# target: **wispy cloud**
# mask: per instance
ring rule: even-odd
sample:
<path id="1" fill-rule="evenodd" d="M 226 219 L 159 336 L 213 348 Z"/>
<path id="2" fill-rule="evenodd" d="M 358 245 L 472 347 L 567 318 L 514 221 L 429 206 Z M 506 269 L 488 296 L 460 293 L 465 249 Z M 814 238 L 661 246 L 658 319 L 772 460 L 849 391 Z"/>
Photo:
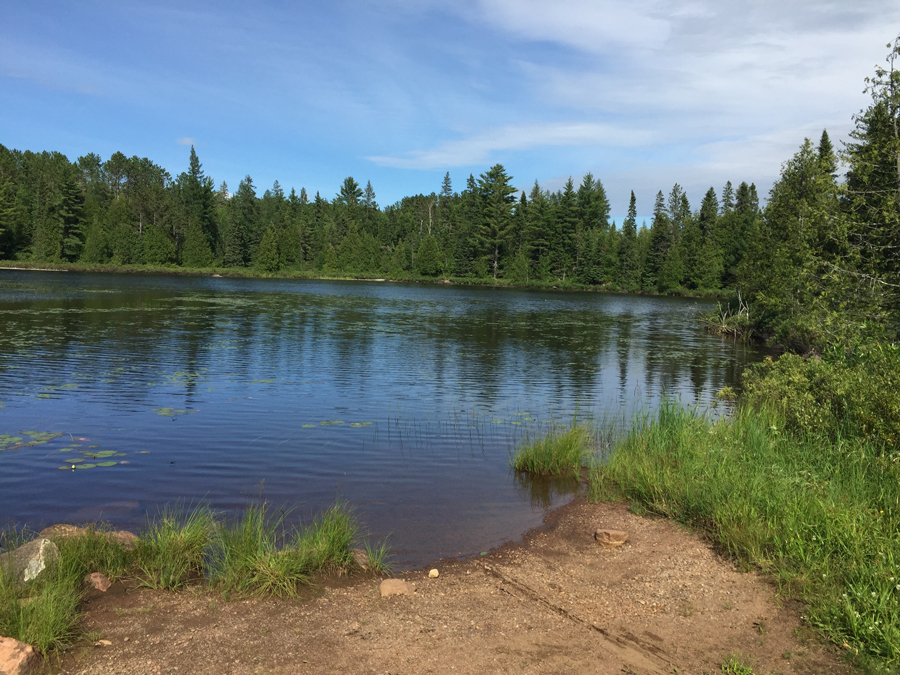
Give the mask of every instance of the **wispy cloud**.
<path id="1" fill-rule="evenodd" d="M 191 137 L 181 137 L 176 139 L 176 143 L 181 146 L 192 146 L 196 144 L 195 140 Z"/>
<path id="2" fill-rule="evenodd" d="M 652 140 L 652 134 L 645 131 L 621 128 L 606 124 L 582 122 L 514 125 L 488 129 L 460 139 L 446 141 L 431 149 L 414 151 L 397 156 L 370 156 L 369 160 L 379 165 L 407 169 L 441 169 L 485 164 L 493 161 L 492 156 L 502 151 L 521 151 L 547 147 L 584 146 L 632 146 L 646 144 Z"/>

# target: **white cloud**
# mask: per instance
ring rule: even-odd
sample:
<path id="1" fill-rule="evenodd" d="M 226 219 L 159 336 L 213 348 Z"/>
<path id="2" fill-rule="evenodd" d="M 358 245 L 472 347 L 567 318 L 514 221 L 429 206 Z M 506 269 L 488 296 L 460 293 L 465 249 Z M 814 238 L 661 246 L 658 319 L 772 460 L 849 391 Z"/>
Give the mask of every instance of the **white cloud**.
<path id="1" fill-rule="evenodd" d="M 381 166 L 410 169 L 440 169 L 489 163 L 494 152 L 527 150 L 548 146 L 617 146 L 642 145 L 651 141 L 649 133 L 633 129 L 624 129 L 611 125 L 581 122 L 569 123 L 510 125 L 486 130 L 461 139 L 444 142 L 432 149 L 412 151 L 403 155 L 391 156 L 372 156 L 367 159 Z"/>
<path id="2" fill-rule="evenodd" d="M 192 146 L 196 144 L 195 140 L 191 137 L 181 137 L 176 139 L 176 143 L 181 146 Z"/>

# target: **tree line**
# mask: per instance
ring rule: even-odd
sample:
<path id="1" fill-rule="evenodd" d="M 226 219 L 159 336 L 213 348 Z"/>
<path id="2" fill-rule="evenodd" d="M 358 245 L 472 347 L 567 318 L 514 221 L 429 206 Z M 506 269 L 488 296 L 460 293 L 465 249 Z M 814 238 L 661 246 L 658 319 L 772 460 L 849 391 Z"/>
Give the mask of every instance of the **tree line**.
<path id="1" fill-rule="evenodd" d="M 675 292 L 686 289 L 712 290 L 732 286 L 760 211 L 756 187 L 742 182 L 736 190 L 728 182 L 718 195 L 711 187 L 695 212 L 677 183 L 667 195 L 657 194 L 651 227 L 637 227 L 635 197 L 632 192 L 628 215 L 619 228 L 610 219 L 610 205 L 602 182 L 588 173 L 577 186 L 570 178 L 561 191 L 549 192 L 536 182 L 528 195 L 517 193 L 505 168 L 499 163 L 477 177 L 470 175 L 462 192 L 454 191 L 448 172 L 438 192 L 411 196 L 382 209 L 369 182 L 364 189 L 350 176 L 331 200 L 305 191 L 285 193 L 277 182 L 261 194 L 248 175 L 232 193 L 224 182 L 217 189 L 191 147 L 189 169 L 175 178 L 152 160 L 115 153 L 106 161 L 91 153 L 71 162 L 59 152 L 23 152 L 0 147 L 0 258 L 42 262 L 129 265 L 179 265 L 190 268 L 251 267 L 267 272 L 296 268 L 347 275 L 436 276 L 506 279 L 514 283 L 569 282 L 634 291 Z"/>

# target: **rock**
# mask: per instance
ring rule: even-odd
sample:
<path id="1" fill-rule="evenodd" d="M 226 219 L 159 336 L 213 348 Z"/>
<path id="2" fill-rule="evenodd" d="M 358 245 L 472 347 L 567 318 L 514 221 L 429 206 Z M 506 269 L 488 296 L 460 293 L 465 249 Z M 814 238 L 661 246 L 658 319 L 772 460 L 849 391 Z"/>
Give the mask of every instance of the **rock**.
<path id="1" fill-rule="evenodd" d="M 44 538 L 38 538 L 12 551 L 0 555 L 0 567 L 13 570 L 16 579 L 27 582 L 33 580 L 46 568 L 46 563 L 59 557 L 59 549 L 51 540 Z"/>
<path id="2" fill-rule="evenodd" d="M 87 531 L 83 528 L 67 524 L 55 524 L 43 529 L 39 534 L 39 537 L 49 539 L 69 538 L 83 535 Z"/>
<path id="3" fill-rule="evenodd" d="M 87 529 L 67 524 L 58 524 L 47 527 L 38 535 L 43 538 L 56 539 L 76 537 L 85 535 L 88 531 Z M 123 530 L 112 532 L 98 532 L 110 540 L 121 545 L 128 550 L 132 549 L 138 539 L 138 536 L 128 531 Z"/>
<path id="4" fill-rule="evenodd" d="M 386 579 L 380 583 L 380 593 L 382 598 L 383 598 L 395 595 L 409 595 L 411 591 L 410 585 L 405 581 L 398 579 Z"/>
<path id="5" fill-rule="evenodd" d="M 111 585 L 111 582 L 107 576 L 99 572 L 95 572 L 87 575 L 85 578 L 85 582 L 101 592 L 106 592 Z"/>
<path id="6" fill-rule="evenodd" d="M 0 637 L 0 672 L 4 675 L 25 675 L 36 663 L 37 658 L 32 646 L 26 644 L 11 638 Z"/>
<path id="7" fill-rule="evenodd" d="M 430 579 L 431 578 L 433 579 L 439 577 L 439 573 L 438 569 L 431 569 L 428 575 Z"/>
<path id="8" fill-rule="evenodd" d="M 369 570 L 369 564 L 367 552 L 359 548 L 355 548 L 350 551 L 354 561 L 361 569 L 365 570 Z"/>
<path id="9" fill-rule="evenodd" d="M 620 546 L 626 542 L 628 538 L 628 533 L 624 531 L 607 529 L 597 529 L 594 535 L 595 540 L 602 546 L 605 548 L 614 548 Z"/>
<path id="10" fill-rule="evenodd" d="M 106 639 L 102 639 L 95 642 L 95 646 L 101 647 L 105 647 L 112 646 L 112 642 Z"/>
<path id="11" fill-rule="evenodd" d="M 110 538 L 121 545 L 127 550 L 132 550 L 138 540 L 138 536 L 131 532 L 123 530 L 111 533 L 110 534 Z"/>

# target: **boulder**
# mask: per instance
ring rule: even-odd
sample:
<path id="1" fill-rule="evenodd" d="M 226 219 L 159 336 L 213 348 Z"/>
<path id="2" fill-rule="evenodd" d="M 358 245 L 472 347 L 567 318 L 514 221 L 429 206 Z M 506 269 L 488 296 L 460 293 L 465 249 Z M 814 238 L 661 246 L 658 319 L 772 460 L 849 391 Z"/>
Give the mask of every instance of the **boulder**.
<path id="1" fill-rule="evenodd" d="M 595 531 L 594 538 L 599 544 L 605 548 L 614 548 L 620 546 L 626 542 L 628 538 L 628 533 L 624 531 L 607 529 L 599 529 Z"/>
<path id="2" fill-rule="evenodd" d="M 33 580 L 46 568 L 47 563 L 58 558 L 60 549 L 50 540 L 45 538 L 38 538 L 12 551 L 0 555 L 0 566 L 7 570 L 11 569 L 18 580 L 26 582 Z"/>
<path id="3" fill-rule="evenodd" d="M 54 539 L 68 538 L 86 535 L 88 529 L 66 524 L 57 524 L 48 527 L 41 531 L 39 536 L 43 538 Z M 138 538 L 136 535 L 128 531 L 123 530 L 112 532 L 98 532 L 112 541 L 122 545 L 129 550 L 133 548 Z"/>
<path id="4" fill-rule="evenodd" d="M 434 579 L 439 577 L 439 573 L 438 569 L 431 569 L 428 575 L 430 579 Z"/>
<path id="5" fill-rule="evenodd" d="M 0 672 L 4 675 L 26 675 L 32 667 L 36 665 L 37 657 L 32 646 L 26 644 L 11 638 L 0 637 Z"/>
<path id="6" fill-rule="evenodd" d="M 395 595 L 410 595 L 412 590 L 410 585 L 406 581 L 398 579 L 386 579 L 380 583 L 380 593 L 382 598 L 383 598 Z"/>
<path id="7" fill-rule="evenodd" d="M 95 589 L 101 592 L 106 592 L 111 585 L 111 582 L 107 576 L 99 572 L 95 572 L 87 575 L 85 578 L 85 583 L 91 586 Z"/>

